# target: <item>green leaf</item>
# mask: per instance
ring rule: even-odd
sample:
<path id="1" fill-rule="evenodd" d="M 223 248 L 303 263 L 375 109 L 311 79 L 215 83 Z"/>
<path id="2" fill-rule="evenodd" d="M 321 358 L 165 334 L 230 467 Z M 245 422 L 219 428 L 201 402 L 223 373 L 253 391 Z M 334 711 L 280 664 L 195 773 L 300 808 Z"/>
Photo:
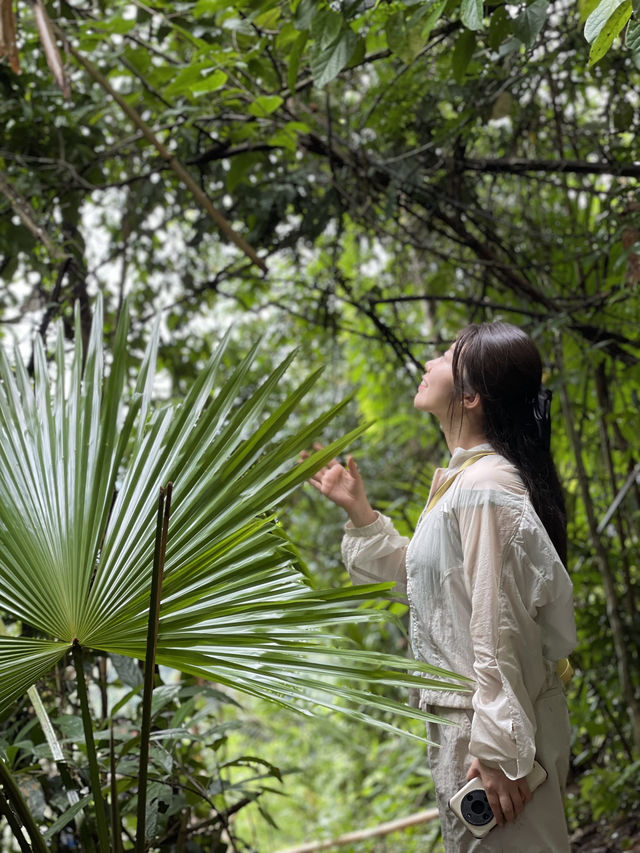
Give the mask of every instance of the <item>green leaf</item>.
<path id="1" fill-rule="evenodd" d="M 26 693 L 28 689 L 47 673 L 64 655 L 69 650 L 67 645 L 55 642 L 26 637 L 17 638 L 0 635 L 0 713 L 4 712 L 16 698 Z M 23 594 L 27 591 L 22 589 L 17 594 Z"/>
<path id="2" fill-rule="evenodd" d="M 305 31 L 299 34 L 294 43 L 288 58 L 287 80 L 289 88 L 292 93 L 295 91 L 298 75 L 300 60 L 309 37 L 309 33 Z"/>
<path id="3" fill-rule="evenodd" d="M 310 130 L 309 126 L 301 122 L 289 122 L 267 140 L 269 144 L 275 147 L 284 147 L 294 154 L 298 148 L 299 134 L 308 134 Z"/>
<path id="4" fill-rule="evenodd" d="M 255 165 L 262 162 L 264 155 L 254 152 L 237 155 L 233 157 L 230 168 L 226 177 L 226 188 L 229 193 L 234 192 L 241 182 L 248 182 L 250 169 Z"/>
<path id="5" fill-rule="evenodd" d="M 461 18 L 462 22 L 467 29 L 474 31 L 482 29 L 483 25 L 483 0 L 462 0 L 461 7 Z"/>
<path id="6" fill-rule="evenodd" d="M 503 6 L 499 6 L 492 14 L 490 19 L 488 41 L 491 49 L 496 50 L 511 32 L 511 26 L 512 20 L 508 15 Z"/>
<path id="7" fill-rule="evenodd" d="M 407 12 L 398 10 L 388 18 L 385 25 L 385 32 L 389 49 L 407 64 L 411 63 L 416 57 L 424 45 L 423 24 L 421 20 L 408 25 L 413 16 L 407 17 Z"/>
<path id="8" fill-rule="evenodd" d="M 512 33 L 529 48 L 532 47 L 546 20 L 549 0 L 534 0 L 512 23 Z"/>
<path id="9" fill-rule="evenodd" d="M 202 79 L 192 84 L 188 87 L 191 93 L 197 96 L 215 91 L 223 87 L 229 76 L 220 69 L 216 70 L 208 74 Z"/>
<path id="10" fill-rule="evenodd" d="M 43 836 L 45 841 L 49 841 L 66 826 L 68 825 L 75 816 L 85 808 L 92 799 L 92 795 L 88 794 L 83 797 L 64 811 L 45 832 Z"/>
<path id="11" fill-rule="evenodd" d="M 589 54 L 589 61 L 588 65 L 591 66 L 598 62 L 607 52 L 611 46 L 615 38 L 621 31 L 627 23 L 632 13 L 631 0 L 625 0 L 614 12 L 601 30 L 591 47 Z"/>
<path id="12" fill-rule="evenodd" d="M 171 83 L 166 86 L 163 93 L 168 97 L 185 93 L 190 92 L 191 88 L 202 80 L 202 74 L 211 70 L 211 64 L 208 60 L 189 64 L 176 74 Z"/>
<path id="13" fill-rule="evenodd" d="M 276 95 L 265 95 L 257 98 L 248 106 L 248 112 L 252 115 L 258 117 L 265 117 L 269 115 L 279 108 L 284 101 L 283 97 Z"/>
<path id="14" fill-rule="evenodd" d="M 447 5 L 447 0 L 434 0 L 436 1 L 427 7 L 427 14 L 421 17 L 421 34 L 423 42 L 426 42 L 432 30 L 442 15 Z"/>
<path id="15" fill-rule="evenodd" d="M 579 0 L 578 6 L 580 15 L 580 23 L 584 26 L 585 21 L 598 5 L 601 0 Z"/>
<path id="16" fill-rule="evenodd" d="M 476 37 L 475 33 L 469 30 L 464 30 L 458 37 L 452 55 L 451 61 L 454 78 L 458 83 L 462 83 L 465 73 L 474 51 L 476 42 Z"/>
<path id="17" fill-rule="evenodd" d="M 312 20 L 317 7 L 317 0 L 300 0 L 295 12 L 294 20 L 296 28 L 300 30 L 309 30 L 311 27 Z"/>
<path id="18" fill-rule="evenodd" d="M 327 48 L 335 42 L 340 36 L 343 29 L 348 29 L 345 25 L 341 15 L 326 7 L 318 6 L 314 12 L 311 22 L 311 35 L 321 49 Z"/>
<path id="19" fill-rule="evenodd" d="M 117 674 L 123 684 L 132 688 L 137 688 L 143 684 L 144 678 L 138 663 L 129 657 L 113 654 L 110 657 Z"/>
<path id="20" fill-rule="evenodd" d="M 630 0 L 602 0 L 588 17 L 585 23 L 584 32 L 585 39 L 591 44 L 593 43 L 611 19 L 619 6 L 630 4 Z"/>
<path id="21" fill-rule="evenodd" d="M 323 48 L 317 43 L 313 44 L 310 53 L 310 65 L 315 85 L 321 87 L 333 80 L 347 65 L 358 42 L 358 38 L 355 33 L 348 28 L 344 28 L 338 35 L 333 43 Z"/>
<path id="22" fill-rule="evenodd" d="M 624 99 L 616 105 L 613 114 L 613 120 L 616 131 L 621 132 L 629 130 L 633 123 L 635 112 L 633 105 Z"/>
<path id="23" fill-rule="evenodd" d="M 640 21 L 634 18 L 635 19 L 630 20 L 627 28 L 625 40 L 626 46 L 631 52 L 634 63 L 637 69 L 640 69 Z"/>
<path id="24" fill-rule="evenodd" d="M 193 13 L 196 18 L 212 14 L 217 11 L 228 9 L 229 5 L 227 0 L 198 0 L 194 8 Z"/>

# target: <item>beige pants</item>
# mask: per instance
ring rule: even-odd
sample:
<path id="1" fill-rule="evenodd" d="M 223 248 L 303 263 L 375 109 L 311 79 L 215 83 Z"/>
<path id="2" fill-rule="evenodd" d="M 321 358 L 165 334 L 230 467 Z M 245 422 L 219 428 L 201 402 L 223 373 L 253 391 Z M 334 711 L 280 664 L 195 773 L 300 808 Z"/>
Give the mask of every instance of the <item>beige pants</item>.
<path id="1" fill-rule="evenodd" d="M 484 839 L 475 839 L 447 806 L 449 799 L 466 781 L 466 773 L 472 759 L 468 751 L 473 711 L 430 706 L 429 710 L 455 722 L 458 726 L 439 726 L 428 723 L 428 736 L 438 747 L 430 746 L 428 751 L 431 771 L 437 793 L 443 839 L 446 853 L 569 853 L 570 847 L 563 805 L 565 784 L 569 765 L 570 731 L 566 699 L 559 683 L 558 687 L 545 692 L 535 704 L 536 722 L 536 758 L 548 772 L 548 779 L 535 792 L 532 799 L 515 821 L 495 828 Z"/>

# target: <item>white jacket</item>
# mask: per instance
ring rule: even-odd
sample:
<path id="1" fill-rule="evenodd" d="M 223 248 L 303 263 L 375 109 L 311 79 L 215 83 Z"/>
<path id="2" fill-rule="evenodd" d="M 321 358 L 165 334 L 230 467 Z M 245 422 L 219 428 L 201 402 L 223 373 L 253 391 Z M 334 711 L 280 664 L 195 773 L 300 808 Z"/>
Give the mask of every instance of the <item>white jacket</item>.
<path id="1" fill-rule="evenodd" d="M 470 753 L 488 765 L 500 767 L 512 780 L 529 774 L 535 755 L 535 719 L 533 704 L 545 690 L 558 688 L 554 662 L 568 655 L 576 643 L 571 581 L 540 520 L 516 469 L 504 457 L 494 454 L 483 457 L 466 468 L 429 513 L 423 513 L 411 540 L 399 535 L 386 515 L 362 529 L 346 524 L 342 547 L 343 558 L 354 584 L 391 579 L 396 583 L 395 593 L 409 601 L 411 620 L 411 642 L 416 658 L 474 679 L 474 694 L 428 689 L 421 691 L 420 704 L 474 709 Z M 431 494 L 472 455 L 491 446 L 483 445 L 470 449 L 455 449 L 448 468 L 435 471 Z"/>

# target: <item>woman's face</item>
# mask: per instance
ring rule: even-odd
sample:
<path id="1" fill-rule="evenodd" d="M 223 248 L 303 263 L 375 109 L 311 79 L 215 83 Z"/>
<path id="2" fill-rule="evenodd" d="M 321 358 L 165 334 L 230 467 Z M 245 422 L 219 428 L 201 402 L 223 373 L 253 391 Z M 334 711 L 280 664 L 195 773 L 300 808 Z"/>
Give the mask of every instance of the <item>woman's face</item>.
<path id="1" fill-rule="evenodd" d="M 414 399 L 414 405 L 416 409 L 434 414 L 442 423 L 448 416 L 454 392 L 452 365 L 455 343 L 443 354 L 426 362 L 425 367 L 426 369 Z"/>

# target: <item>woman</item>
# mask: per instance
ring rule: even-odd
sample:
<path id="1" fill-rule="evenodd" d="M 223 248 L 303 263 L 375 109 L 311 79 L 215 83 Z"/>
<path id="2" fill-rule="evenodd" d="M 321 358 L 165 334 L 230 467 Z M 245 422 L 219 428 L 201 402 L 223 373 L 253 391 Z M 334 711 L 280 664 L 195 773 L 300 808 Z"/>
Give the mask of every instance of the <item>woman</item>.
<path id="1" fill-rule="evenodd" d="M 566 699 L 555 666 L 576 644 L 571 585 L 566 569 L 566 520 L 561 490 L 550 450 L 549 393 L 541 387 L 542 364 L 536 346 L 522 330 L 509 324 L 489 323 L 465 327 L 446 353 L 429 361 L 414 400 L 415 407 L 438 418 L 452 456 L 448 468 L 435 471 L 430 498 L 411 541 L 397 534 L 390 520 L 371 508 L 355 461 L 349 456 L 346 469 L 335 460 L 310 480 L 315 488 L 349 513 L 341 550 L 354 584 L 391 579 L 410 605 L 412 652 L 421 659 L 469 677 L 474 683 L 473 694 L 422 689 L 419 707 L 448 718 L 455 726 L 428 726 L 430 764 L 438 799 L 446 853 L 477 851 L 513 853 L 563 853 L 570 849 L 563 807 L 564 787 L 568 768 L 570 736 Z M 480 776 L 498 826 L 483 839 L 476 840 L 446 805 L 466 780 Z M 547 771 L 548 780 L 532 795 L 526 781 L 535 757 Z"/>

